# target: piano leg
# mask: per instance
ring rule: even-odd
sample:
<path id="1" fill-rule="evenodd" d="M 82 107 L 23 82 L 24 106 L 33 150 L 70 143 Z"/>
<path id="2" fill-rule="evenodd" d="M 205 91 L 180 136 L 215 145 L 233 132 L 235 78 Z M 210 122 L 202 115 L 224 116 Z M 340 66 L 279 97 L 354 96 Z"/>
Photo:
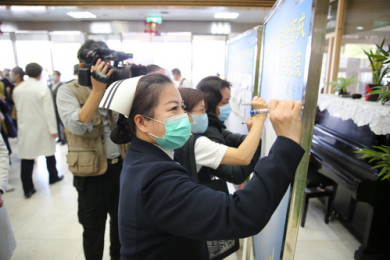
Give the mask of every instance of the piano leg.
<path id="1" fill-rule="evenodd" d="M 364 233 L 362 244 L 356 252 L 354 256 L 356 260 L 375 260 L 379 259 L 388 260 L 390 259 L 390 201 L 389 190 L 390 186 L 388 181 L 382 181 L 377 183 L 375 195 L 372 201 L 373 210 L 368 216 Z M 369 184 L 362 187 L 364 189 L 373 187 L 375 183 L 367 183 Z M 362 194 L 367 194 L 368 189 Z M 374 195 L 371 191 L 370 195 Z"/>

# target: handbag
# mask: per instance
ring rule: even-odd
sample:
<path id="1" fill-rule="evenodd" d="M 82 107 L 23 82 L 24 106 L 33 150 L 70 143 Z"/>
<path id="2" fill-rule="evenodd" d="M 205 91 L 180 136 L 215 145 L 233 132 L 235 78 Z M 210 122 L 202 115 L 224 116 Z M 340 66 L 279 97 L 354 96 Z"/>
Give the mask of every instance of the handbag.
<path id="1" fill-rule="evenodd" d="M 235 240 L 216 240 L 206 241 L 208 249 L 209 255 L 210 260 L 220 260 L 237 251 L 240 247 L 238 238 Z M 198 173 L 196 169 L 196 164 L 194 148 L 197 136 L 192 135 L 183 147 L 182 154 L 183 158 L 182 159 L 183 166 L 189 170 L 191 174 L 194 181 L 198 184 Z M 214 179 L 205 185 L 215 190 L 224 192 L 229 193 L 226 181 L 219 179 Z"/>
<path id="2" fill-rule="evenodd" d="M 4 114 L 4 118 L 3 125 L 4 132 L 8 137 L 13 138 L 17 137 L 17 135 L 18 131 L 16 126 L 10 115 L 7 113 L 8 114 Z"/>

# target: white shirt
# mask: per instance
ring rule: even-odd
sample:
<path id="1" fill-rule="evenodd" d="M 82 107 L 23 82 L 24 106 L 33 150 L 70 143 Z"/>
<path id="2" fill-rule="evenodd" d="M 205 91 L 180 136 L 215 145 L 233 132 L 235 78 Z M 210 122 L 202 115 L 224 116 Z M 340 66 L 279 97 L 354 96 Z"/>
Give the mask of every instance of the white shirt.
<path id="1" fill-rule="evenodd" d="M 182 77 L 178 80 L 172 79 L 172 80 L 174 84 L 177 88 L 179 87 L 188 88 L 192 88 L 192 84 L 191 81 L 185 78 Z"/>
<path id="2" fill-rule="evenodd" d="M 206 137 L 203 136 L 196 139 L 194 150 L 196 163 L 197 173 L 204 166 L 209 167 L 216 170 L 219 166 L 227 150 L 228 146 L 221 144 L 215 142 Z"/>

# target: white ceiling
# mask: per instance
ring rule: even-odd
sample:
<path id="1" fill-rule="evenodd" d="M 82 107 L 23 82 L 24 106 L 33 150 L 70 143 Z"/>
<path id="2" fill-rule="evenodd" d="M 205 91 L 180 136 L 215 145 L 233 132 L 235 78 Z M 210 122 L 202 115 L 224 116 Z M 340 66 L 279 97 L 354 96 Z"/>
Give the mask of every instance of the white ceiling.
<path id="1" fill-rule="evenodd" d="M 237 19 L 228 21 L 238 23 L 253 23 L 262 24 L 270 9 L 258 8 L 238 8 L 216 7 L 190 8 L 164 7 L 160 8 L 142 7 L 118 7 L 114 8 L 104 7 L 96 7 L 84 8 L 73 6 L 65 7 L 61 6 L 53 7 L 28 7 L 23 10 L 13 10 L 8 6 L 0 6 L 0 20 L 9 22 L 16 21 L 62 21 L 66 22 L 73 21 L 80 21 L 80 19 L 75 19 L 67 15 L 67 12 L 74 11 L 89 11 L 97 16 L 93 21 L 136 21 L 144 21 L 149 16 L 160 16 L 163 21 L 226 21 L 228 20 L 216 20 L 213 17 L 216 12 L 237 12 L 240 14 Z"/>

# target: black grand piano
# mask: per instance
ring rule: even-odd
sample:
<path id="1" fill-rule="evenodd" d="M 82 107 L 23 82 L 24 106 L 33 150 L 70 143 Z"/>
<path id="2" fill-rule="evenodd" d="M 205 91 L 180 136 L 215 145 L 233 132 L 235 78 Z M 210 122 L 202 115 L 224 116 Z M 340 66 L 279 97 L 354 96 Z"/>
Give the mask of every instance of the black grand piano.
<path id="1" fill-rule="evenodd" d="M 375 135 L 367 125 L 359 127 L 351 120 L 343 120 L 329 114 L 327 110 L 317 110 L 312 142 L 311 157 L 319 167 L 318 172 L 335 181 L 337 185 L 332 207 L 345 227 L 361 242 L 361 246 L 354 253 L 355 259 L 361 260 L 382 259 L 390 260 L 390 183 L 386 181 L 380 181 L 377 177 L 377 171 L 372 169 L 368 162 L 358 158 L 359 154 L 354 153 L 357 149 L 377 145 L 390 145 L 390 135 Z"/>

